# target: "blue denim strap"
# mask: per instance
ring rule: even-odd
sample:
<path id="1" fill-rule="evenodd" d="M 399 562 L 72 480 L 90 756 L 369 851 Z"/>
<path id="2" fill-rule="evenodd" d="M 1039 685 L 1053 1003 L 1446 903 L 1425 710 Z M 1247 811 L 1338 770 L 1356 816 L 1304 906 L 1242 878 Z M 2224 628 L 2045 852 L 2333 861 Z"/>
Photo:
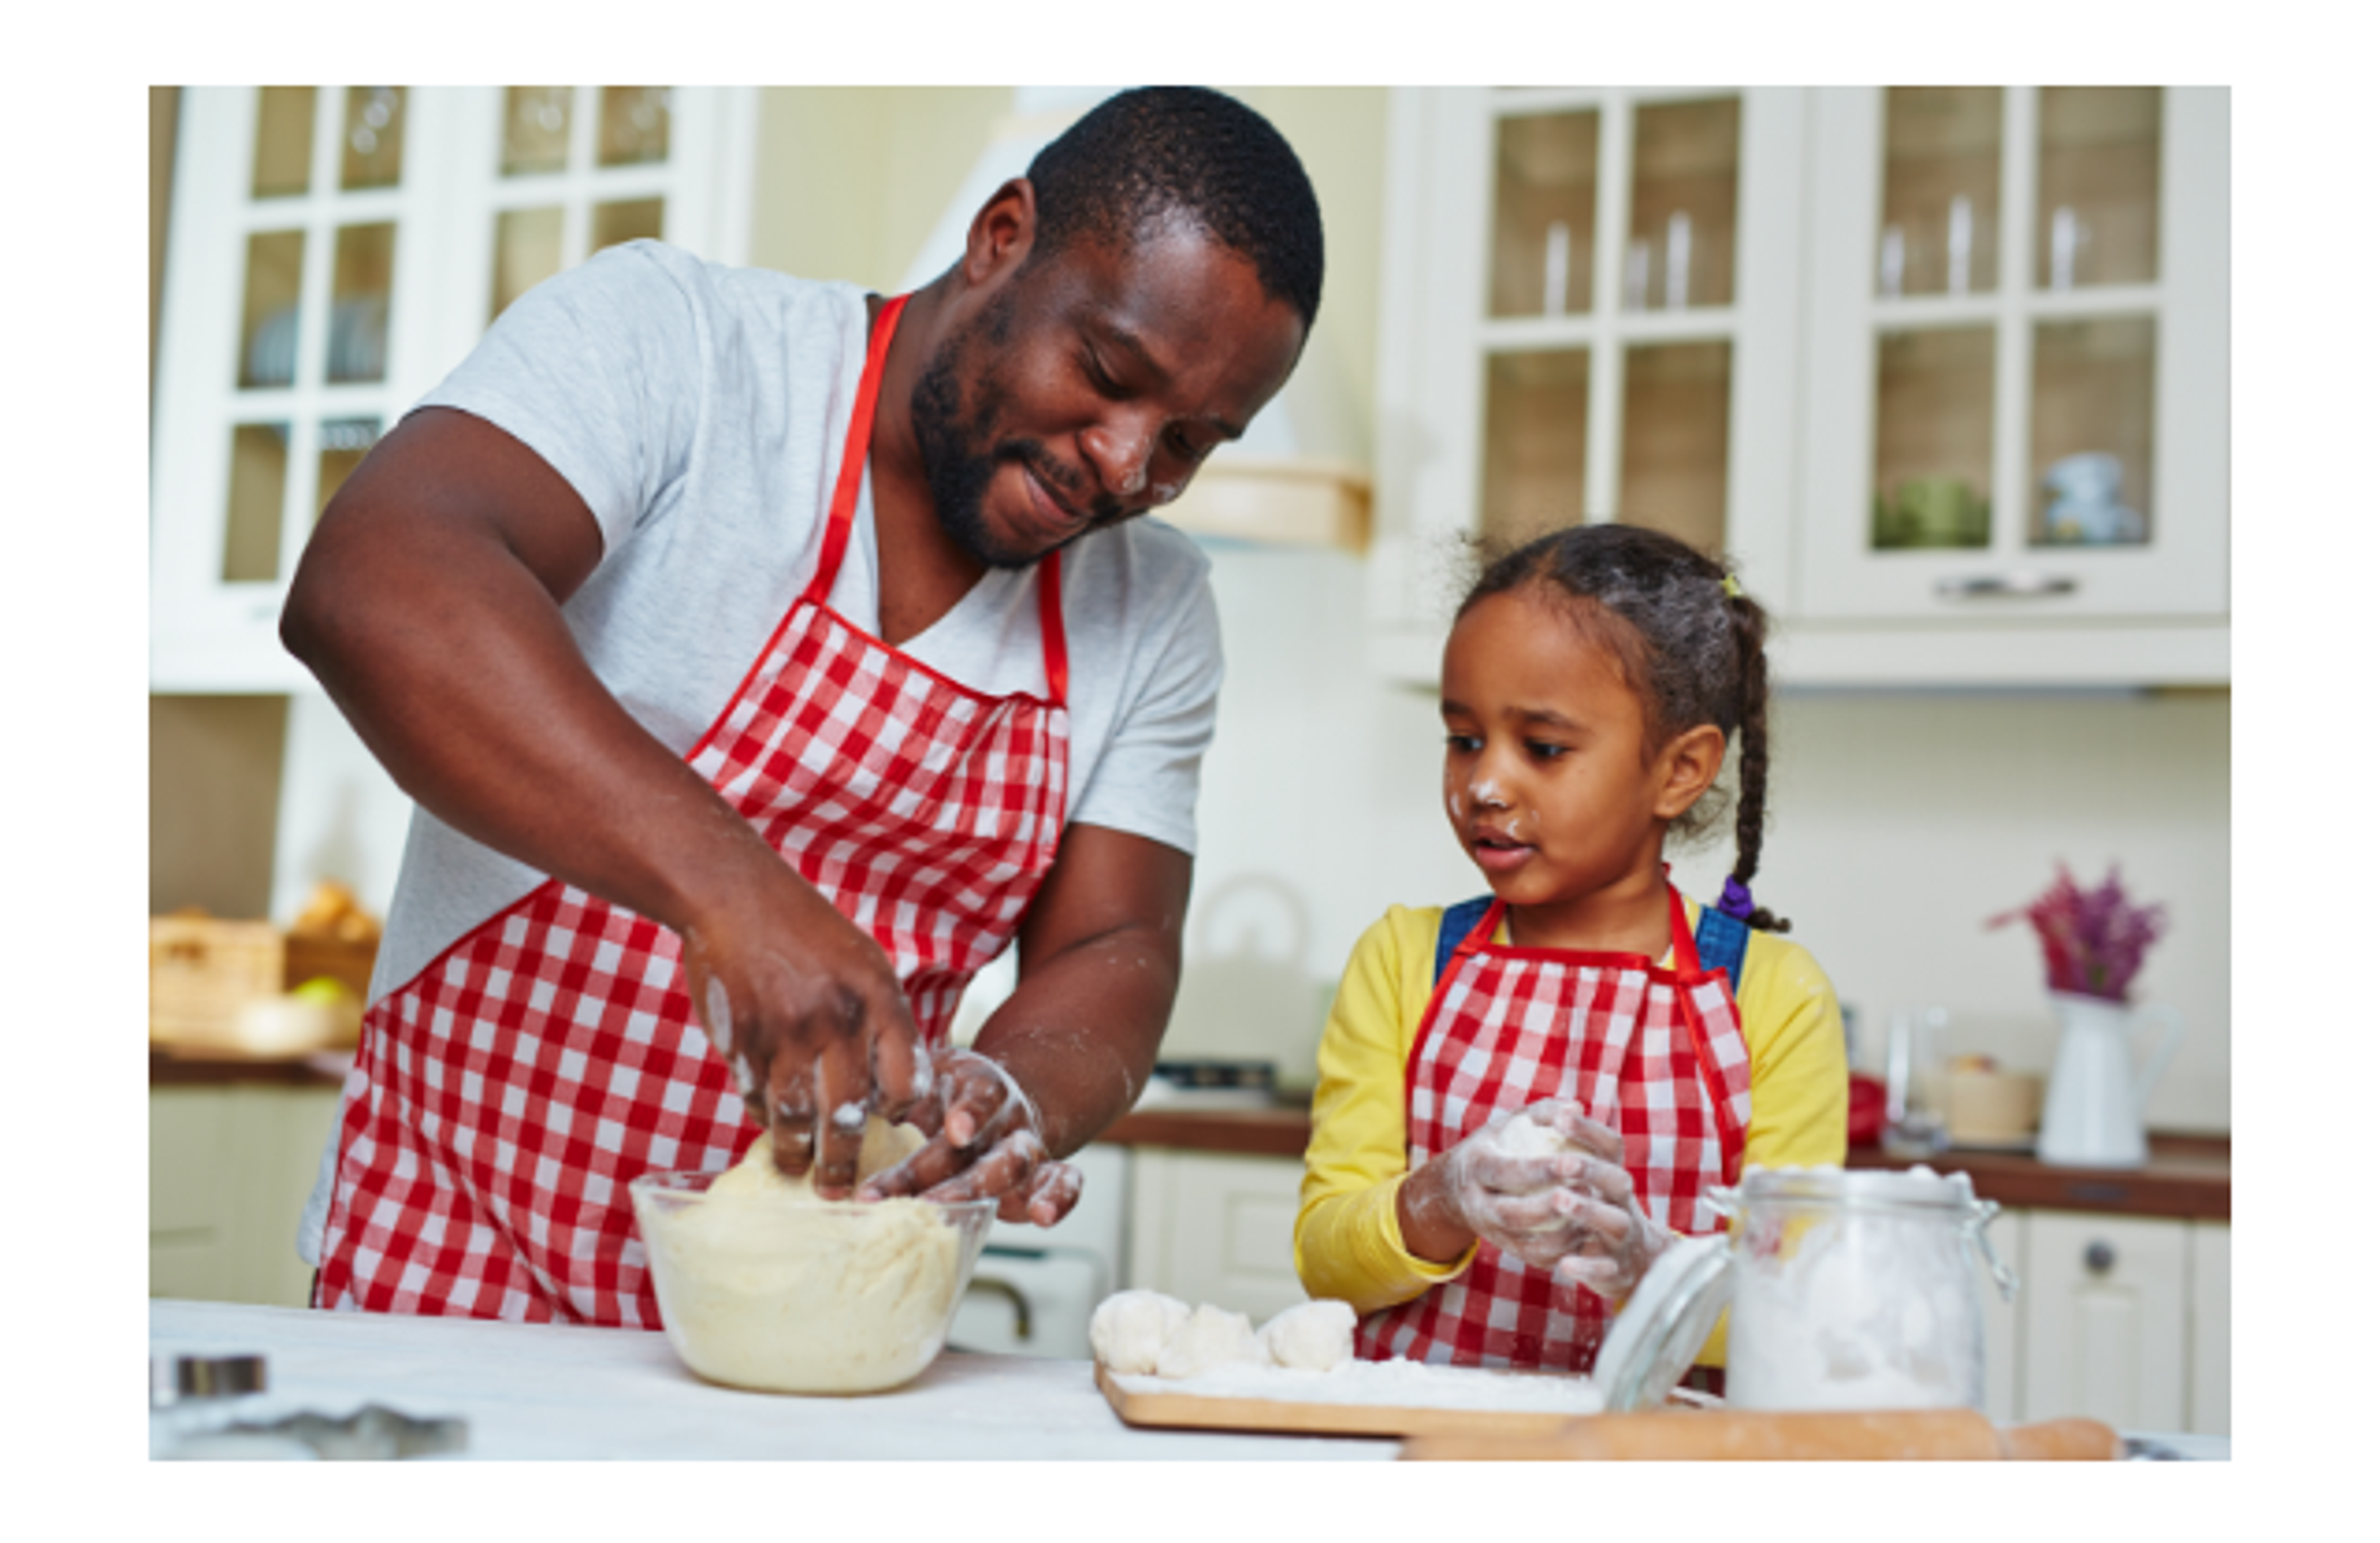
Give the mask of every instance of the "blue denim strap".
<path id="1" fill-rule="evenodd" d="M 1494 899 L 1491 893 L 1447 908 L 1442 915 L 1437 943 L 1433 984 L 1442 978 L 1455 952 L 1462 942 L 1479 923 Z"/>
<path id="2" fill-rule="evenodd" d="M 1744 921 L 1712 905 L 1703 907 L 1695 930 L 1695 948 L 1705 969 L 1724 968 L 1729 976 L 1731 991 L 1740 997 L 1742 966 L 1752 929 Z"/>

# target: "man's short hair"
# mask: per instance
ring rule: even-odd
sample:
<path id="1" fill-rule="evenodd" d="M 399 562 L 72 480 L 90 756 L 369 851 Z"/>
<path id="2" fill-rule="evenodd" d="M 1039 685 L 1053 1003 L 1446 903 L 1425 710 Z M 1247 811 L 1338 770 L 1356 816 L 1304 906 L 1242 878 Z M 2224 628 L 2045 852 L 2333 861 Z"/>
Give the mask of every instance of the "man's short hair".
<path id="1" fill-rule="evenodd" d="M 1309 331 L 1318 308 L 1323 267 L 1323 236 L 1318 205 L 1305 172 L 1286 140 L 1262 115 L 1226 94 L 1201 88 L 1148 88 L 1119 93 L 1096 106 L 1038 154 L 1027 170 L 1037 206 L 1036 251 L 1056 251 L 1081 236 L 1117 244 L 1143 235 L 1172 215 L 1187 215 L 1215 239 L 1251 261 L 1266 295 L 1292 305 Z"/>

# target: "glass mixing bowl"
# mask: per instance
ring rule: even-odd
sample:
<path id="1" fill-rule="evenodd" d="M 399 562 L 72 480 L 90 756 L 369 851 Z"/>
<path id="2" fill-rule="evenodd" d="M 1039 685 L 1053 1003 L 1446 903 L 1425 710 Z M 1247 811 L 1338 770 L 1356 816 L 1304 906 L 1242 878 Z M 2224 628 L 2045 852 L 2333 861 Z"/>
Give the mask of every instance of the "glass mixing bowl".
<path id="1" fill-rule="evenodd" d="M 813 1200 L 779 1194 L 707 1195 L 718 1172 L 655 1172 L 633 1180 L 629 1188 L 668 1339 L 686 1367 L 708 1380 L 755 1391 L 810 1394 L 868 1393 L 901 1386 L 921 1373 L 941 1351 L 997 1210 L 996 1200 L 948 1203 L 904 1197 L 871 1203 Z"/>

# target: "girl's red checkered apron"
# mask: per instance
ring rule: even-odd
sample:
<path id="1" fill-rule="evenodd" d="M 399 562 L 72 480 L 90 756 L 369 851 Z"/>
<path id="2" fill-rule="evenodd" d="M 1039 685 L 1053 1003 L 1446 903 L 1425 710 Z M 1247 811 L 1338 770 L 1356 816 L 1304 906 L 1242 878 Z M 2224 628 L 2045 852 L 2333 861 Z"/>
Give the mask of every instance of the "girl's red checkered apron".
<path id="1" fill-rule="evenodd" d="M 1681 1233 L 1699 1230 L 1695 1200 L 1708 1187 L 1736 1179 L 1750 1111 L 1748 1051 L 1725 969 L 1704 970 L 1676 891 L 1670 894 L 1674 967 L 1660 969 L 1642 955 L 1528 949 L 1493 943 L 1506 907 L 1496 901 L 1464 939 L 1438 983 L 1407 1065 L 1409 1163 L 1414 1167 L 1451 1148 L 1499 1112 L 1551 1098 L 1572 1100 L 1624 1138 L 1626 1165 L 1646 1216 Z M 1357 1328 L 1356 1354 L 1370 1360 L 1402 1358 L 1462 1365 L 1590 1371 L 1608 1318 L 1605 1300 L 1583 1287 L 1563 1283 L 1483 1242 L 1466 1271 L 1409 1301 L 1368 1315 Z"/>
<path id="2" fill-rule="evenodd" d="M 370 1013 L 341 1106 L 341 1148 L 315 1300 L 320 1306 L 657 1328 L 661 1322 L 628 1202 L 628 1181 L 649 1171 L 722 1169 L 757 1136 L 728 1069 L 690 1010 L 673 932 L 554 880 L 467 936 Z M 1042 560 L 1038 578 L 1048 698 L 990 698 L 958 686 L 862 632 L 826 605 L 854 522 L 878 384 L 903 300 L 892 299 L 875 321 L 817 573 L 688 761 L 806 877 L 887 950 L 927 1042 L 941 1044 L 965 982 L 1006 944 L 1058 850 L 1067 779 L 1066 659 L 1056 554 Z"/>

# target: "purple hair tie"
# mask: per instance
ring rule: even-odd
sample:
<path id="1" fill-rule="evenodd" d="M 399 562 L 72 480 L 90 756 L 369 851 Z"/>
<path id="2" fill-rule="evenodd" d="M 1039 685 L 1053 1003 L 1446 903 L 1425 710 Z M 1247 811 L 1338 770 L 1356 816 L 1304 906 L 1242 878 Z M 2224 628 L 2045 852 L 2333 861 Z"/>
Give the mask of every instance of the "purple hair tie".
<path id="1" fill-rule="evenodd" d="M 1754 904 L 1750 890 L 1730 875 L 1726 881 L 1717 906 L 1721 912 L 1740 920 L 1749 921 L 1754 912 Z"/>

